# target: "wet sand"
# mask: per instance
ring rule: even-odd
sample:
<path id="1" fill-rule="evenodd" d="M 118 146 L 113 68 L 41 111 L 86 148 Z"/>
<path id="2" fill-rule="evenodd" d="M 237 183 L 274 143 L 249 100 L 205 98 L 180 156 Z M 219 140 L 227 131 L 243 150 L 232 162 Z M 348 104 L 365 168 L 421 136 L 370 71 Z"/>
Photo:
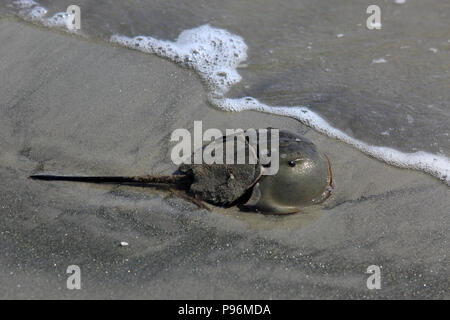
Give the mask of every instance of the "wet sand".
<path id="1" fill-rule="evenodd" d="M 264 298 L 268 299 L 337 298 L 449 298 L 448 237 L 450 198 L 449 188 L 437 179 L 421 172 L 395 168 L 368 157 L 345 144 L 316 133 L 295 120 L 255 112 L 225 113 L 208 105 L 204 88 L 196 74 L 163 59 L 103 43 L 97 43 L 1 17 L 0 22 L 0 162 L 0 298 L 92 298 L 211 299 Z M 279 127 L 303 134 L 316 143 L 332 159 L 337 191 L 325 204 L 295 215 L 276 217 L 219 208 L 207 212 L 165 190 L 80 184 L 65 182 L 40 182 L 27 179 L 31 173 L 47 173 L 97 175 L 133 175 L 149 173 L 169 174 L 177 168 L 170 161 L 170 133 L 177 128 L 192 129 L 194 120 L 203 120 L 203 128 L 250 128 Z M 80 265 L 82 290 L 66 289 L 66 270 L 69 265 Z M 369 290 L 366 286 L 368 265 L 381 265 L 381 290 Z M 121 240 L 130 244 L 120 248 Z"/>

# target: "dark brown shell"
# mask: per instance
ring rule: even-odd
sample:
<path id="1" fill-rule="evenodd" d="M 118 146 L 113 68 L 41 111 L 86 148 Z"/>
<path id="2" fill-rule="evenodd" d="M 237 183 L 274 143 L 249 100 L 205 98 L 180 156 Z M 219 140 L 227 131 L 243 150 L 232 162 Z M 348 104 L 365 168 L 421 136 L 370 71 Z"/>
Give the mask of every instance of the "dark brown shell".
<path id="1" fill-rule="evenodd" d="M 182 164 L 179 168 L 179 172 L 192 177 L 193 181 L 190 187 L 189 192 L 198 198 L 216 205 L 220 205 L 225 206 L 230 205 L 244 195 L 246 191 L 252 187 L 261 175 L 261 165 L 257 160 L 255 164 L 249 164 L 247 160 L 244 164 L 225 164 L 226 144 L 225 142 L 230 139 L 240 139 L 244 143 L 246 155 L 253 154 L 256 160 L 256 150 L 248 143 L 243 134 L 236 134 L 223 137 L 223 141 L 219 142 L 224 147 L 223 156 L 223 164 Z M 203 150 L 207 147 L 204 145 Z"/>

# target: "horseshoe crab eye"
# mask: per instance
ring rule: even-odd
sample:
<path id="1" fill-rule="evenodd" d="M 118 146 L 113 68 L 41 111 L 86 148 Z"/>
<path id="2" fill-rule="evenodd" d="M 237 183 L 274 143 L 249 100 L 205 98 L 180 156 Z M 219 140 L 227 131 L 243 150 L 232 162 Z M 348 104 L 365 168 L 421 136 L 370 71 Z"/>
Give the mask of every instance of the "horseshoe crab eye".
<path id="1" fill-rule="evenodd" d="M 292 160 L 288 162 L 288 164 L 290 167 L 294 167 L 296 164 L 296 162 Z"/>

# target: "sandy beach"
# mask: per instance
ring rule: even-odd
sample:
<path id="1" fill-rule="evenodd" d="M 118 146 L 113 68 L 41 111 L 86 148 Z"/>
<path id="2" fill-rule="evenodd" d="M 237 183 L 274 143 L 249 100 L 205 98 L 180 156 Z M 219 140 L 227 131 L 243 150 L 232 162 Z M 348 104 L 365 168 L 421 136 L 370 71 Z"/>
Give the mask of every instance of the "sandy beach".
<path id="1" fill-rule="evenodd" d="M 0 21 L 0 201 L 0 299 L 27 298 L 61 299 L 78 298 L 159 299 L 354 299 L 449 298 L 448 237 L 450 195 L 448 186 L 432 176 L 418 171 L 396 168 L 369 157 L 342 142 L 325 137 L 293 119 L 255 112 L 229 113 L 218 110 L 208 104 L 205 90 L 198 76 L 192 71 L 161 58 L 39 27 L 3 17 Z M 256 128 L 277 127 L 305 135 L 330 157 L 337 186 L 334 195 L 322 205 L 310 208 L 299 214 L 281 217 L 242 212 L 236 208 L 203 210 L 165 190 L 120 186 L 101 186 L 78 183 L 30 181 L 27 177 L 34 173 L 93 175 L 137 175 L 151 173 L 170 174 L 177 168 L 170 160 L 170 134 L 177 128 L 192 129 L 195 120 L 203 120 L 203 128 Z M 67 290 L 68 265 L 77 265 L 81 268 L 82 290 Z M 381 266 L 381 290 L 368 290 L 366 268 L 371 265 Z M 128 242 L 129 246 L 121 247 L 120 241 Z"/>

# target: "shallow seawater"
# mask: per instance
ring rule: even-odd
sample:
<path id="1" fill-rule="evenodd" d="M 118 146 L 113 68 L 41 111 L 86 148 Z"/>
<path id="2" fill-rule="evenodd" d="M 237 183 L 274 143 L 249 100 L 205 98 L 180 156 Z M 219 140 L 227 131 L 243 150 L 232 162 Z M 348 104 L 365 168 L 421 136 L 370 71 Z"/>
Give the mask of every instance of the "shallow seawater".
<path id="1" fill-rule="evenodd" d="M 243 38 L 247 47 L 246 58 L 236 70 L 243 79 L 234 82 L 224 94 L 230 98 L 252 97 L 269 106 L 305 106 L 325 119 L 333 127 L 352 137 L 369 145 L 390 147 L 405 152 L 425 151 L 443 157 L 447 171 L 450 148 L 450 2 L 439 0 L 407 0 L 402 5 L 393 0 L 362 1 L 294 0 L 278 1 L 270 0 L 242 1 L 194 0 L 187 2 L 172 0 L 128 0 L 124 1 L 72 0 L 40 1 L 39 5 L 47 9 L 49 17 L 73 4 L 81 6 L 82 22 L 81 34 L 109 41 L 112 35 L 132 37 L 143 35 L 162 40 L 175 41 L 183 31 L 207 24 Z M 366 11 L 369 5 L 378 5 L 381 10 L 381 30 L 370 30 L 365 26 L 369 15 Z M 13 1 L 2 1 L 0 12 L 20 12 Z"/>

